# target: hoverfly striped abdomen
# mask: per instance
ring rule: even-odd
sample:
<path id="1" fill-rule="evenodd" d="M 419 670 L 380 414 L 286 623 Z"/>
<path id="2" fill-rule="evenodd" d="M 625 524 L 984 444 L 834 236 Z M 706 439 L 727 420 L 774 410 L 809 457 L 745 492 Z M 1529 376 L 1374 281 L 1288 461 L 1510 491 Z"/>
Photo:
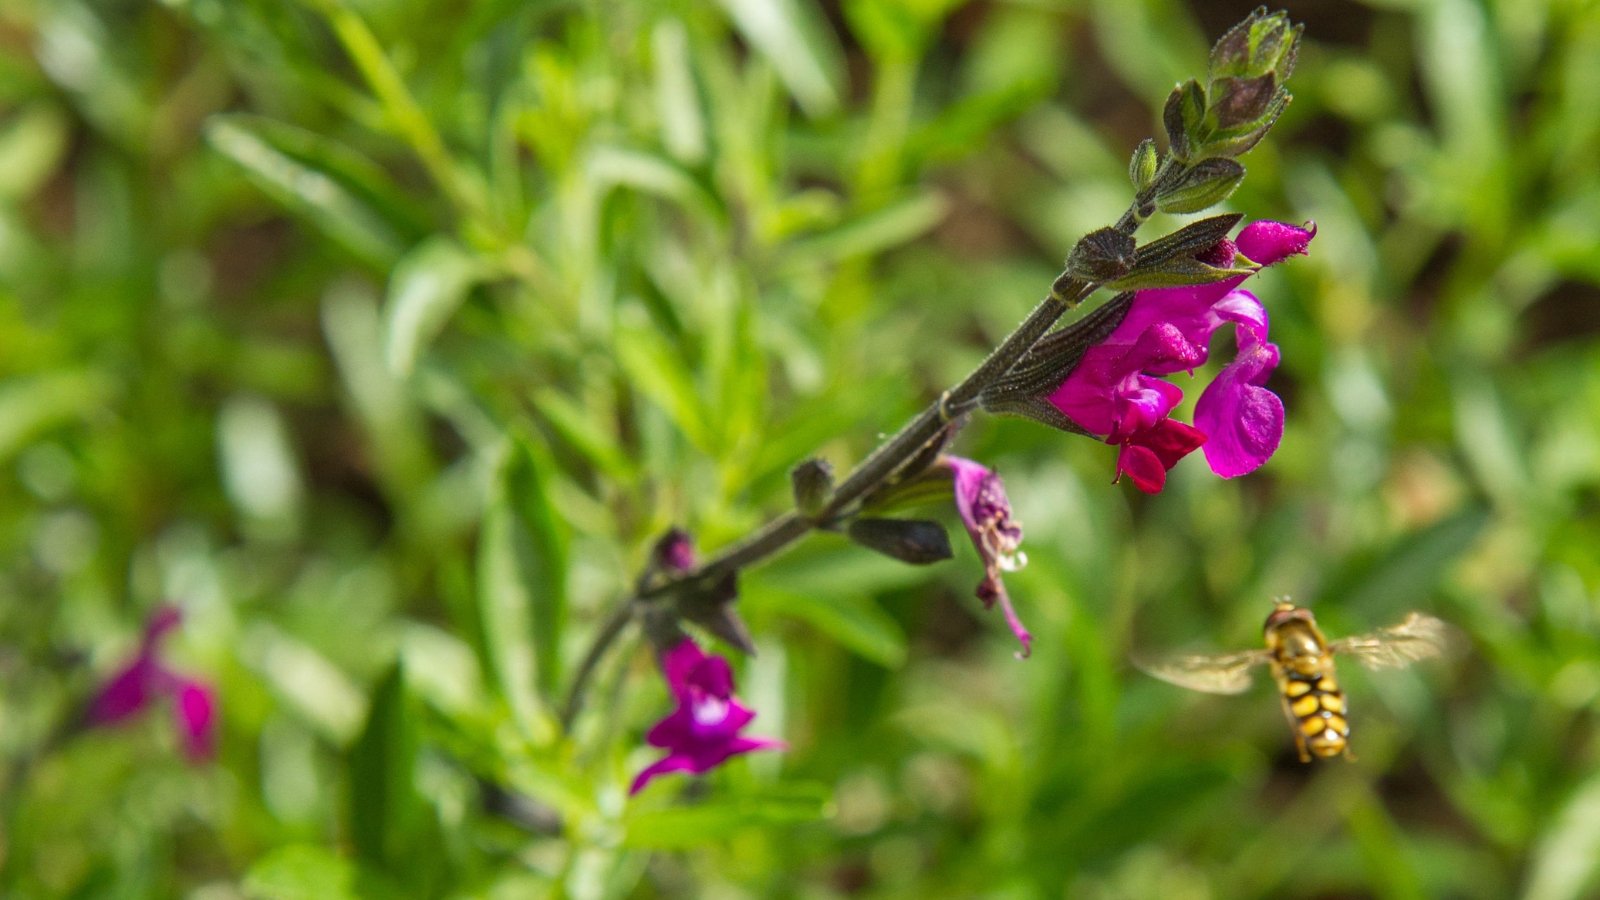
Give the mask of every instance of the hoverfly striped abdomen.
<path id="1" fill-rule="evenodd" d="M 1297 747 L 1303 762 L 1309 761 L 1309 754 L 1326 759 L 1347 752 L 1349 731 L 1344 696 L 1330 670 L 1327 674 L 1317 673 L 1308 676 L 1288 675 L 1280 679 L 1286 710 L 1295 723 Z"/>
<path id="2" fill-rule="evenodd" d="M 1349 729 L 1343 692 L 1338 685 L 1328 645 L 1308 610 L 1280 602 L 1264 624 L 1264 634 L 1272 660 L 1273 674 L 1280 687 L 1286 714 L 1293 724 L 1296 746 L 1302 762 L 1309 762 L 1312 756 L 1327 758 L 1347 753 Z"/>

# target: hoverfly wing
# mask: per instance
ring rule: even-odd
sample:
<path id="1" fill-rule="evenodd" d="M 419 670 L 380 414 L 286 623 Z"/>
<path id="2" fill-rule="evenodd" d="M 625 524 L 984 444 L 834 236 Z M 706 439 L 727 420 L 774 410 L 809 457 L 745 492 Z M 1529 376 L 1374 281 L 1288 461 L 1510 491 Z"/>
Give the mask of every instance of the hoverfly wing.
<path id="1" fill-rule="evenodd" d="M 1369 669 L 1401 668 L 1417 661 L 1440 655 L 1445 647 L 1449 626 L 1439 619 L 1417 612 L 1412 612 L 1399 624 L 1331 642 L 1329 648 L 1333 653 L 1351 658 Z"/>
<path id="2" fill-rule="evenodd" d="M 1152 662 L 1135 659 L 1135 664 L 1147 674 L 1187 689 L 1218 694 L 1236 694 L 1244 692 L 1251 684 L 1251 669 L 1270 660 L 1270 652 L 1264 649 L 1225 654 L 1179 656 Z"/>

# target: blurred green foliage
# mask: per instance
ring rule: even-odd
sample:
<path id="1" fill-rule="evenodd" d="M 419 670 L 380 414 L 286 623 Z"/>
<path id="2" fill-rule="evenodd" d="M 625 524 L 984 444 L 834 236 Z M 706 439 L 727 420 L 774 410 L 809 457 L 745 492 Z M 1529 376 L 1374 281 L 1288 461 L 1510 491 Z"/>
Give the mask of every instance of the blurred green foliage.
<path id="1" fill-rule="evenodd" d="M 1175 81 L 1203 72 L 1207 44 L 1251 4 L 1156 1 L 745 0 L 608 3 L 406 0 L 9 0 L 0 18 L 0 892 L 19 897 L 659 896 L 1588 897 L 1600 890 L 1600 644 L 1600 10 L 1583 0 L 1307 0 L 1290 11 L 1308 24 L 1291 106 L 1229 205 L 1250 215 L 1319 223 L 1312 254 L 1258 278 L 1285 361 L 1272 382 L 1290 411 L 1283 449 L 1255 476 L 1223 483 L 1189 460 L 1157 498 L 1110 486 L 1111 449 L 1018 421 L 976 421 L 958 448 L 1000 467 L 1026 527 L 1032 566 L 1009 583 L 1037 642 L 1029 662 L 971 596 L 976 560 L 909 570 L 824 536 L 744 578 L 742 604 L 762 651 L 741 665 L 741 691 L 792 750 L 733 762 L 694 790 L 676 778 L 626 800 L 626 781 L 650 759 L 640 735 L 669 702 L 637 645 L 606 660 L 589 710 L 569 740 L 553 715 L 584 644 L 665 526 L 681 522 L 712 548 L 758 524 L 787 502 L 787 467 L 815 452 L 844 467 L 972 366 L 1045 291 L 1067 247 L 1127 204 L 1126 161 Z M 1191 696 L 1130 669 L 1129 653 L 1252 647 L 1273 594 L 1312 603 L 1332 636 L 1432 610 L 1463 636 L 1451 660 L 1381 677 L 1347 672 L 1358 761 L 1301 767 L 1267 686 L 1241 697 Z M 146 612 L 166 598 L 188 613 L 175 655 L 219 686 L 224 720 L 219 759 L 187 767 L 157 714 L 126 730 L 72 729 L 92 686 L 127 655 Z M 525 831 L 488 784 L 511 788 L 547 815 Z"/>

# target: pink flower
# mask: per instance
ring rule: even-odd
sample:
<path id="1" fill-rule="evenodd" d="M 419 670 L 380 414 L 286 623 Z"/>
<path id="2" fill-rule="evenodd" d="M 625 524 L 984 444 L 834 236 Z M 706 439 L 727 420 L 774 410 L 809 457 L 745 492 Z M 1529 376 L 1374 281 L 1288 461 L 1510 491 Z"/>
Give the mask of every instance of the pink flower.
<path id="1" fill-rule="evenodd" d="M 1049 404 L 1085 430 L 1118 447 L 1117 476 L 1127 474 L 1138 488 L 1150 494 L 1162 490 L 1167 473 L 1180 459 L 1202 445 L 1211 469 L 1226 479 L 1254 471 L 1274 453 L 1282 436 L 1284 416 L 1281 400 L 1262 385 L 1279 363 L 1278 347 L 1268 342 L 1268 315 L 1255 295 L 1237 288 L 1246 275 L 1208 284 L 1137 291 L 1125 317 L 1106 340 L 1089 349 L 1063 382 L 1045 397 Z M 1213 265 L 1230 265 L 1236 250 L 1257 264 L 1268 265 L 1306 251 L 1315 229 L 1262 220 L 1244 228 L 1235 242 L 1224 241 L 1202 258 Z M 1180 371 L 1191 371 L 1207 361 L 1212 334 L 1227 323 L 1235 326 L 1237 353 L 1201 395 L 1196 407 L 1194 427 L 1167 418 L 1184 395 L 1181 389 L 1162 378 Z"/>
<path id="2" fill-rule="evenodd" d="M 171 671 L 160 659 L 159 646 L 165 635 L 181 622 L 181 612 L 168 605 L 157 610 L 147 623 L 138 654 L 116 674 L 103 684 L 89 704 L 85 718 L 91 726 L 111 726 L 127 721 L 164 696 L 171 698 L 178 736 L 187 756 L 196 761 L 208 759 L 214 754 L 216 721 L 216 693 L 206 684 Z"/>
<path id="3" fill-rule="evenodd" d="M 976 594 L 990 610 L 998 600 L 1009 627 L 1022 647 L 1019 659 L 1031 654 L 1031 636 L 1017 615 L 1001 580 L 1001 571 L 1014 571 L 1026 564 L 1026 557 L 1019 549 L 1023 534 L 1020 524 L 1011 519 L 1011 508 L 1001 479 L 989 469 L 974 461 L 947 455 L 946 460 L 952 474 L 954 497 L 958 512 L 985 567 L 985 576 L 978 586 Z"/>
<path id="4" fill-rule="evenodd" d="M 655 777 L 672 772 L 705 773 L 735 755 L 763 749 L 781 749 L 787 746 L 780 741 L 742 736 L 740 732 L 756 715 L 733 695 L 734 684 L 729 663 L 720 656 L 708 656 L 690 639 L 684 638 L 666 651 L 662 658 L 663 673 L 679 706 L 651 729 L 646 738 L 650 745 L 668 750 L 667 755 L 641 772 L 631 785 L 630 794 L 636 794 Z"/>

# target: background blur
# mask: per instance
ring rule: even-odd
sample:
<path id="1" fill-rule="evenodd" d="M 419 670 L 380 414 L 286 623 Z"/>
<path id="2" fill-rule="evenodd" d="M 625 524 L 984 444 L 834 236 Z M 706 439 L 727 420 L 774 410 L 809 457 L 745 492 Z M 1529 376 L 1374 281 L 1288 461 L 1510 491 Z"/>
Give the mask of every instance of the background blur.
<path id="1" fill-rule="evenodd" d="M 1312 252 L 1256 278 L 1284 358 L 1271 383 L 1290 411 L 1282 450 L 1256 475 L 1224 483 L 1191 458 L 1157 498 L 1111 484 L 1114 450 L 1021 421 L 977 420 L 956 449 L 999 466 L 1026 528 L 1031 567 L 1008 581 L 1037 644 L 1024 664 L 998 616 L 981 614 L 971 548 L 933 569 L 902 568 L 825 535 L 745 578 L 742 604 L 762 653 L 740 663 L 741 692 L 793 749 L 734 762 L 699 786 L 673 779 L 627 802 L 626 781 L 652 758 L 640 737 L 669 701 L 637 642 L 608 659 L 574 739 L 561 738 L 551 712 L 584 644 L 665 526 L 682 522 L 714 549 L 784 507 L 789 465 L 817 451 L 844 467 L 970 367 L 1039 299 L 1077 236 L 1114 219 L 1129 199 L 1124 166 L 1176 80 L 1204 73 L 1206 48 L 1252 3 L 732 0 L 641 3 L 405 0 L 5 0 L 0 28 L 0 892 L 19 897 L 653 896 L 1384 897 L 1578 898 L 1600 893 L 1600 644 L 1600 10 L 1581 0 L 1320 0 L 1289 5 L 1308 30 L 1288 115 L 1256 151 L 1232 210 L 1319 225 Z M 1271 596 L 1311 603 L 1332 637 L 1431 611 L 1463 632 L 1456 656 L 1399 673 L 1345 672 L 1358 762 L 1300 766 L 1267 679 L 1243 697 L 1193 695 L 1133 671 L 1128 655 L 1257 647 Z M 131 655 L 146 615 L 164 599 L 187 612 L 168 660 L 218 686 L 224 723 L 215 762 L 185 764 L 163 709 L 128 727 L 63 735 L 96 685 Z M 514 786 L 565 824 L 531 834 L 486 806 L 482 780 Z"/>

